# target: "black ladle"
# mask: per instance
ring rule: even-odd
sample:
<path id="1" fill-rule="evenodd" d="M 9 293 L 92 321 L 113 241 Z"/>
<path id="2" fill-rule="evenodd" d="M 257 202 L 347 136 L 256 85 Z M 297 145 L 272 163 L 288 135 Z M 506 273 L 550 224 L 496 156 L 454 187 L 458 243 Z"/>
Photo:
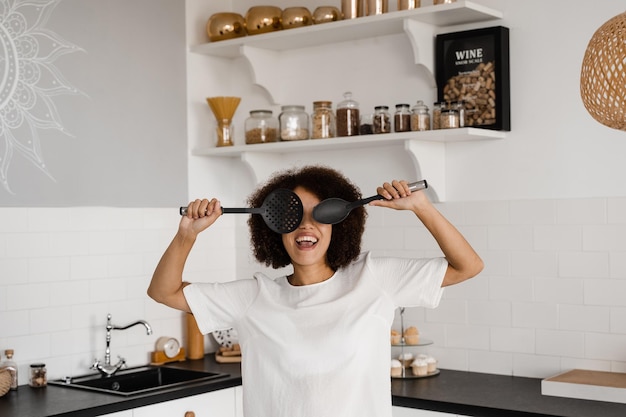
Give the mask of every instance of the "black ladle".
<path id="1" fill-rule="evenodd" d="M 339 198 L 332 198 L 326 199 L 314 207 L 312 214 L 315 221 L 325 224 L 337 224 L 345 219 L 353 209 L 367 204 L 375 200 L 382 200 L 386 198 L 378 194 L 368 198 L 358 200 L 351 203 Z M 426 180 L 423 180 L 408 184 L 411 192 L 426 189 L 428 185 Z"/>
<path id="2" fill-rule="evenodd" d="M 303 206 L 299 196 L 290 190 L 281 188 L 270 192 L 262 203 L 261 207 L 255 208 L 226 208 L 222 207 L 222 213 L 239 213 L 260 214 L 268 227 L 273 231 L 280 234 L 284 234 L 289 233 L 297 229 L 301 222 L 303 217 Z M 182 216 L 187 214 L 188 207 L 180 207 L 179 211 Z"/>

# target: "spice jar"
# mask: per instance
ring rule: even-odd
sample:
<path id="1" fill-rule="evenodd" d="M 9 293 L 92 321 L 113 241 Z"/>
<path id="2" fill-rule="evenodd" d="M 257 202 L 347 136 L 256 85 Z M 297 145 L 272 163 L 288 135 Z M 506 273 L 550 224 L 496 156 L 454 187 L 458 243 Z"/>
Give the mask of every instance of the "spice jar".
<path id="1" fill-rule="evenodd" d="M 29 385 L 34 388 L 45 387 L 47 384 L 47 371 L 44 363 L 30 364 L 30 372 Z"/>
<path id="2" fill-rule="evenodd" d="M 373 114 L 369 113 L 371 114 L 365 114 L 361 115 L 359 133 L 360 131 L 360 135 L 368 135 L 373 134 Z"/>
<path id="3" fill-rule="evenodd" d="M 315 101 L 313 104 L 312 125 L 311 130 L 311 139 L 332 138 L 336 136 L 335 116 L 332 110 L 332 101 Z"/>
<path id="4" fill-rule="evenodd" d="M 272 116 L 273 114 L 271 110 L 252 110 L 249 117 L 245 120 L 245 136 L 246 144 L 252 144 L 272 142 L 277 141 L 278 127 L 278 120 Z"/>
<path id="5" fill-rule="evenodd" d="M 462 100 L 451 103 L 451 106 L 457 110 L 459 117 L 459 127 L 465 127 L 465 119 L 466 115 L 465 106 L 465 101 Z"/>
<path id="6" fill-rule="evenodd" d="M 305 107 L 300 105 L 287 105 L 281 107 L 281 114 L 279 115 L 280 133 L 280 139 L 284 141 L 301 140 L 309 138 L 309 116 L 305 111 Z"/>
<path id="7" fill-rule="evenodd" d="M 459 114 L 457 109 L 451 106 L 447 106 L 441 110 L 440 123 L 440 129 L 459 128 Z"/>
<path id="8" fill-rule="evenodd" d="M 396 104 L 396 110 L 394 114 L 394 132 L 405 132 L 411 130 L 411 111 L 408 104 Z"/>
<path id="9" fill-rule="evenodd" d="M 411 120 L 411 131 L 423 131 L 430 130 L 430 116 L 428 106 L 425 105 L 423 101 L 419 100 L 414 107 L 413 105 Z"/>
<path id="10" fill-rule="evenodd" d="M 436 5 L 444 4 L 448 4 L 456 2 L 456 0 L 433 0 L 433 4 Z"/>
<path id="11" fill-rule="evenodd" d="M 373 120 L 373 134 L 391 133 L 391 129 L 390 116 L 388 110 L 388 106 L 376 106 L 374 115 Z"/>
<path id="12" fill-rule="evenodd" d="M 337 105 L 336 118 L 336 122 L 337 136 L 352 136 L 359 135 L 360 112 L 358 103 L 352 99 L 352 93 L 347 91 L 344 95 L 344 100 Z"/>
<path id="13" fill-rule="evenodd" d="M 437 130 L 441 128 L 441 115 L 442 105 L 445 106 L 445 102 L 436 102 L 433 104 L 432 121 L 432 128 L 433 130 Z"/>

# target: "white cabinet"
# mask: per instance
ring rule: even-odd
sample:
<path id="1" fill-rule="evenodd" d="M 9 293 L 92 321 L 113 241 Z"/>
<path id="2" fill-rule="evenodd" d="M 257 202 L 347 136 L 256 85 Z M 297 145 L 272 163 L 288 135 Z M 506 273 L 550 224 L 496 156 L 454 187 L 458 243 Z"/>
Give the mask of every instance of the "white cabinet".
<path id="1" fill-rule="evenodd" d="M 281 71 L 290 71 L 289 65 L 283 65 L 290 51 L 354 40 L 367 39 L 404 33 L 409 39 L 415 63 L 425 68 L 431 83 L 435 88 L 433 72 L 434 48 L 434 36 L 445 27 L 467 23 L 484 22 L 503 18 L 501 12 L 467 0 L 459 0 L 452 4 L 426 6 L 413 10 L 392 12 L 385 14 L 335 22 L 197 45 L 190 47 L 192 53 L 227 59 L 244 58 L 249 64 L 253 82 L 266 90 L 274 103 L 284 103 L 295 98 L 284 96 L 298 94 L 280 87 L 284 77 Z M 191 151 L 193 155 L 211 158 L 228 158 L 241 160 L 249 169 L 256 183 L 263 182 L 277 167 L 288 165 L 294 154 L 317 151 L 377 150 L 383 147 L 398 146 L 408 153 L 415 168 L 416 180 L 425 178 L 433 188 L 437 200 L 446 201 L 445 178 L 445 144 L 451 142 L 505 138 L 504 132 L 472 128 L 464 128 L 435 131 L 396 133 L 324 140 L 311 140 L 235 146 L 222 148 L 198 148 Z M 299 75 L 306 80 L 314 80 L 319 76 L 314 68 Z M 328 48 L 317 48 L 315 54 L 324 54 Z M 320 62 L 327 62 L 322 55 Z"/>
<path id="2" fill-rule="evenodd" d="M 236 388 L 229 388 L 198 395 L 165 402 L 137 408 L 133 410 L 132 417 L 185 417 L 185 412 L 193 412 L 196 417 L 235 417 L 235 405 L 236 401 L 235 396 Z M 126 415 L 122 415 L 119 417 L 126 417 Z"/>

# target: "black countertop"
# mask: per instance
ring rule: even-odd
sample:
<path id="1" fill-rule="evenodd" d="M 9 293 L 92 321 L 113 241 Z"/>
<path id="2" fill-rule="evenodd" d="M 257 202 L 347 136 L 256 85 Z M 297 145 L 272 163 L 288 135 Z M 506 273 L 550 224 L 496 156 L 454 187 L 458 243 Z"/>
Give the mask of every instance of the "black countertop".
<path id="1" fill-rule="evenodd" d="M 491 417 L 531 417 L 535 416 L 580 417 L 598 416 L 607 417 L 626 417 L 626 404 L 621 404 L 545 396 L 541 395 L 541 379 L 447 370 L 442 370 L 438 376 L 420 379 L 392 379 L 392 399 L 394 405 L 470 416 Z M 229 373 L 228 377 L 155 393 L 124 397 L 50 385 L 42 389 L 33 389 L 25 385 L 0 398 L 0 417 L 38 417 L 57 416 L 72 417 L 97 416 L 241 385 L 240 364 L 217 364 L 212 355 L 208 355 L 202 360 L 189 361 L 168 365 L 183 368 Z"/>
<path id="2" fill-rule="evenodd" d="M 459 414 L 466 416 L 495 417 L 531 417 L 544 416 L 567 417 L 626 417 L 626 404 L 613 403 L 541 395 L 541 379 L 447 370 L 441 370 L 440 374 L 431 378 L 401 380 L 393 378 L 392 383 L 393 405 Z"/>

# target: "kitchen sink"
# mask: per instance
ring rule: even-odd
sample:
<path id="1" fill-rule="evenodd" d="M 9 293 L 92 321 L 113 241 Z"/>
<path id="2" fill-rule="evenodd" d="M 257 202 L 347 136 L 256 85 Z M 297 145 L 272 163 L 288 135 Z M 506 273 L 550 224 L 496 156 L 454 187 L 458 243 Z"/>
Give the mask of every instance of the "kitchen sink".
<path id="1" fill-rule="evenodd" d="M 142 366 L 121 370 L 112 376 L 107 377 L 99 374 L 94 374 L 48 381 L 50 385 L 94 391 L 123 396 L 128 396 L 204 382 L 228 376 L 228 374 L 158 366 Z"/>

